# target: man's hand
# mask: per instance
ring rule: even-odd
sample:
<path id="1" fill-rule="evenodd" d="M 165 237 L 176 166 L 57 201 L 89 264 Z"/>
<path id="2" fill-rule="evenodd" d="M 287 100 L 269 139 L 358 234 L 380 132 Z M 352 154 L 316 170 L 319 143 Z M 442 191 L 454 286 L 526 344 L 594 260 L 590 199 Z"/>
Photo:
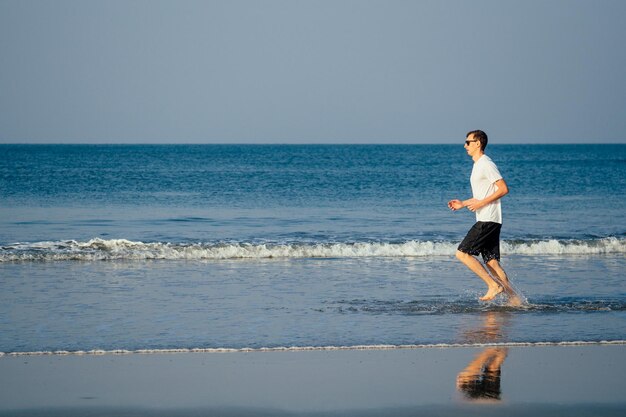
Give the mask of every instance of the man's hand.
<path id="1" fill-rule="evenodd" d="M 480 200 L 478 200 L 474 198 L 473 198 L 466 201 L 466 206 L 470 211 L 474 212 L 484 206 L 484 203 Z"/>
<path id="2" fill-rule="evenodd" d="M 454 200 L 450 200 L 448 203 L 448 206 L 451 210 L 455 211 L 463 208 L 464 207 L 462 201 L 455 199 Z"/>

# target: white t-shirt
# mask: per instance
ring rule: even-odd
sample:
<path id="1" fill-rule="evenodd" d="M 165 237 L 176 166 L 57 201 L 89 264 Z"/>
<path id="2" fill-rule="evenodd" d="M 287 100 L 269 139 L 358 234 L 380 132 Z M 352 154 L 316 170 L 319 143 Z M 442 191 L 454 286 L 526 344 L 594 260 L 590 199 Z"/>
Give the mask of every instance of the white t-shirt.
<path id="1" fill-rule="evenodd" d="M 503 179 L 497 167 L 491 159 L 487 156 L 483 154 L 474 164 L 470 179 L 473 197 L 479 200 L 483 199 L 494 193 L 498 188 L 495 184 L 496 181 Z M 491 222 L 502 223 L 502 216 L 500 198 L 498 200 L 487 205 L 476 211 L 476 221 Z"/>

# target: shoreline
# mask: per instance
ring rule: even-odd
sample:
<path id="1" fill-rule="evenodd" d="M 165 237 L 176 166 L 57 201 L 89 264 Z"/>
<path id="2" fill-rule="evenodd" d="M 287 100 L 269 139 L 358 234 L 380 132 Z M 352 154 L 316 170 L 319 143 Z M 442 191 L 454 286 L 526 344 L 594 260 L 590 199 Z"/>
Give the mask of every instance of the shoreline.
<path id="1" fill-rule="evenodd" d="M 484 346 L 408 349 L 250 351 L 229 355 L 219 355 L 197 352 L 139 354 L 4 356 L 0 361 L 0 416 L 52 415 L 128 416 L 293 415 L 305 416 L 376 415 L 414 415 L 420 413 L 431 415 L 523 415 L 531 412 L 537 416 L 558 415 L 565 411 L 575 416 L 622 415 L 626 412 L 623 377 L 626 372 L 626 349 L 623 344 L 587 344 L 581 345 L 506 346 L 502 344 L 489 344 Z"/>
<path id="2" fill-rule="evenodd" d="M 552 342 L 548 341 L 536 342 L 501 342 L 479 343 L 450 343 L 428 344 L 408 344 L 396 345 L 382 344 L 338 346 L 285 346 L 250 348 L 182 348 L 160 349 L 116 349 L 108 350 L 102 349 L 80 350 L 73 351 L 67 350 L 43 351 L 11 352 L 0 352 L 0 357 L 43 356 L 92 356 L 115 355 L 144 355 L 167 354 L 202 353 L 208 354 L 215 353 L 297 352 L 304 351 L 338 351 L 401 350 L 461 348 L 508 347 L 537 347 L 602 346 L 626 345 L 626 340 L 603 340 L 601 341 L 570 341 Z"/>

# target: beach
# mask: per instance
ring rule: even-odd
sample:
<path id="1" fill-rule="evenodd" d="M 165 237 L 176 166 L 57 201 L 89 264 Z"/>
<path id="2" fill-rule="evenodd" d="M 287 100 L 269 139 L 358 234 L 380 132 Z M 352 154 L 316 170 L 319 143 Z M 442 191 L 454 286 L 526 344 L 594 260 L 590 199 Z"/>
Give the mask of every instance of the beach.
<path id="1" fill-rule="evenodd" d="M 0 0 L 0 353 L 0 417 L 439 417 L 626 417 L 626 105 L 625 0 L 477 1 L 288 1 L 220 0 L 46 1 Z"/>
<path id="2" fill-rule="evenodd" d="M 166 416 L 300 416 L 519 415 L 551 416 L 556 415 L 589 416 L 595 415 L 616 416 L 626 413 L 626 399 L 623 388 L 623 376 L 626 371 L 626 350 L 624 345 L 585 345 L 446 347 L 391 349 L 339 349 L 196 353 L 48 355 L 7 355 L 0 358 L 0 416 Z M 489 382 L 488 370 L 498 375 Z M 502 361 L 494 364 L 494 356 L 504 356 Z M 468 385 L 468 378 L 477 382 Z"/>

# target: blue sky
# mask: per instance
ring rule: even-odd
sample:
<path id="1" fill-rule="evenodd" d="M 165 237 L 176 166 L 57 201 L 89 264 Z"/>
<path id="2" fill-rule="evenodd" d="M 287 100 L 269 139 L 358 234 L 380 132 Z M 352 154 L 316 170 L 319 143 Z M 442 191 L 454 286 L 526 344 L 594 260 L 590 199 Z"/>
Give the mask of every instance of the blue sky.
<path id="1" fill-rule="evenodd" d="M 626 0 L 538 0 L 330 1 L 266 0 L 184 1 L 0 0 L 0 143 L 459 143 L 468 130 L 484 129 L 493 143 L 626 143 L 626 24 Z"/>

